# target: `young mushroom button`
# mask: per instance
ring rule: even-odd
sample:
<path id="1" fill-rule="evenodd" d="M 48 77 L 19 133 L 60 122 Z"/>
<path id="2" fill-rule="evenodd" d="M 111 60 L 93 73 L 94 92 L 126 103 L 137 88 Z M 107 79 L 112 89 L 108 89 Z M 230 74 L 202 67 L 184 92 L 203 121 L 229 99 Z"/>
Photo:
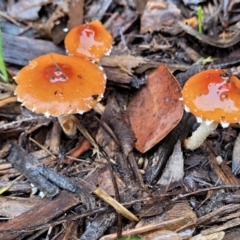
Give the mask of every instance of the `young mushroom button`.
<path id="1" fill-rule="evenodd" d="M 216 129 L 219 123 L 225 128 L 231 123 L 240 123 L 240 81 L 237 77 L 233 76 L 221 69 L 209 69 L 195 75 L 188 80 L 185 85 L 182 92 L 182 96 L 185 106 L 185 110 L 196 116 L 197 120 L 201 124 L 197 130 L 193 133 L 191 137 L 185 140 L 184 144 L 187 149 L 194 150 L 200 146 L 211 132 Z"/>
<path id="2" fill-rule="evenodd" d="M 101 22 L 96 20 L 76 27 L 70 30 L 70 32 L 66 35 L 65 40 L 65 45 L 67 52 L 68 50 L 69 55 L 73 55 L 82 57 L 86 57 L 90 59 L 97 60 L 101 58 L 107 54 L 111 51 L 113 39 L 111 35 L 104 27 Z"/>
<path id="3" fill-rule="evenodd" d="M 65 133 L 70 136 L 76 134 L 76 128 L 71 114 L 77 113 L 82 114 L 95 106 L 101 99 L 105 90 L 106 82 L 106 78 L 104 72 L 97 66 L 87 60 L 72 56 L 67 56 L 51 53 L 39 57 L 29 62 L 29 64 L 20 70 L 16 77 L 16 81 L 18 85 L 15 91 L 19 101 L 26 107 L 34 112 L 45 114 L 46 116 L 50 116 L 58 117 L 60 123 Z"/>

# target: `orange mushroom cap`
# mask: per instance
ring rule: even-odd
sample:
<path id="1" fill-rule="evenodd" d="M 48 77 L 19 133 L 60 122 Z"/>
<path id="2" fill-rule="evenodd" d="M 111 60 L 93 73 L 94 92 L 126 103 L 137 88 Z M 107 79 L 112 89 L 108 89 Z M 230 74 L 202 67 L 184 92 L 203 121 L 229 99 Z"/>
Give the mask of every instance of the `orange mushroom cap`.
<path id="1" fill-rule="evenodd" d="M 70 30 L 70 32 L 66 35 L 65 40 L 65 46 L 69 54 L 72 55 L 90 58 L 91 59 L 99 59 L 109 52 L 111 49 L 113 39 L 111 35 L 104 27 L 101 22 L 96 20 L 76 27 Z"/>
<path id="2" fill-rule="evenodd" d="M 81 114 L 89 110 L 99 102 L 103 96 L 106 84 L 106 77 L 102 69 L 85 59 L 72 56 L 67 56 L 51 53 L 39 57 L 29 62 L 29 64 L 20 70 L 16 77 L 16 81 L 18 85 L 15 91 L 19 101 L 29 109 L 35 112 L 58 117 L 59 116 L 69 114 L 79 113 Z"/>
<path id="3" fill-rule="evenodd" d="M 220 123 L 224 126 L 230 123 L 236 123 L 240 122 L 240 80 L 236 77 L 231 75 L 225 71 L 221 69 L 208 69 L 210 70 L 203 71 L 191 77 L 186 83 L 183 89 L 182 94 L 183 100 L 187 109 L 193 114 L 201 121 L 201 119 L 206 121 Z"/>

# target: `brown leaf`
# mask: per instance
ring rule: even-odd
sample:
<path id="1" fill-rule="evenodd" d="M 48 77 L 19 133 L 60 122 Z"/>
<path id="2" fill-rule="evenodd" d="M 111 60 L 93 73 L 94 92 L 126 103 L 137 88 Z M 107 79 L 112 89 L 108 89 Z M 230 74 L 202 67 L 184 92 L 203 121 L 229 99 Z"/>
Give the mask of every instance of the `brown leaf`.
<path id="1" fill-rule="evenodd" d="M 166 1 L 160 0 L 148 0 L 145 9 L 141 18 L 141 33 L 145 33 L 155 31 L 161 31 L 169 33 L 174 35 L 178 34 L 181 30 L 177 24 L 176 25 L 175 19 L 181 19 L 180 10 L 174 3 L 170 2 L 166 3 Z"/>
<path id="2" fill-rule="evenodd" d="M 145 65 L 148 61 L 145 59 L 141 57 L 137 57 L 129 55 L 122 55 L 118 56 L 116 55 L 113 55 L 109 56 L 104 56 L 100 61 L 100 65 L 103 66 L 108 80 L 110 80 L 114 82 L 125 84 L 130 83 L 132 87 L 138 88 L 142 85 L 145 84 L 145 79 L 141 79 L 134 75 L 133 73 L 137 67 Z"/>
<path id="3" fill-rule="evenodd" d="M 167 210 L 162 214 L 151 217 L 142 218 L 137 224 L 134 228 L 137 228 L 151 224 L 159 222 L 164 222 L 170 220 L 177 220 L 178 218 L 182 218 L 182 220 L 176 222 L 171 224 L 167 224 L 162 228 L 155 229 L 155 231 L 158 230 L 166 230 L 175 232 L 176 231 L 181 235 L 183 231 L 188 232 L 185 237 L 190 237 L 191 233 L 195 228 L 195 226 L 197 219 L 196 215 L 191 208 L 188 202 L 179 202 L 177 203 L 173 203 L 173 206 L 168 210 Z M 142 235 L 146 237 L 146 234 Z"/>
<path id="4" fill-rule="evenodd" d="M 141 57 L 137 57 L 129 55 L 119 55 L 121 56 L 115 55 L 111 55 L 113 56 L 104 56 L 100 61 L 101 66 L 105 67 L 118 67 L 124 71 L 125 72 L 130 74 L 131 75 L 133 71 L 133 68 L 135 68 L 147 62 L 147 60 Z"/>
<path id="5" fill-rule="evenodd" d="M 148 84 L 138 91 L 129 104 L 127 110 L 127 117 L 131 123 L 132 129 L 137 139 L 135 145 L 136 149 L 143 153 L 147 151 L 161 140 L 176 126 L 181 119 L 183 114 L 183 103 L 179 99 L 181 96 L 181 89 L 177 81 L 164 64 L 160 64 L 158 68 L 153 73 L 148 76 Z"/>

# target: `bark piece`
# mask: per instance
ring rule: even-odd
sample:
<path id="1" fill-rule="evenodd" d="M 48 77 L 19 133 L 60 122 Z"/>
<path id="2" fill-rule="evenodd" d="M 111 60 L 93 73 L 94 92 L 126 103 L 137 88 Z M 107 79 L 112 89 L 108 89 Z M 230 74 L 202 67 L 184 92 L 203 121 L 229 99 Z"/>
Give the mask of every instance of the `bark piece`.
<path id="1" fill-rule="evenodd" d="M 54 171 L 39 163 L 38 160 L 29 154 L 27 154 L 25 150 L 18 145 L 10 144 L 10 149 L 9 154 L 7 160 L 13 164 L 15 168 L 25 175 L 29 180 L 31 182 L 42 191 L 46 194 L 46 196 L 51 198 L 55 196 L 59 193 L 59 187 L 66 190 L 73 192 L 77 194 L 81 197 L 82 202 L 86 205 L 88 209 L 92 209 L 95 207 L 95 203 L 94 199 L 82 186 L 77 184 L 66 177 Z"/>
<path id="2" fill-rule="evenodd" d="M 208 159 L 211 166 L 211 167 L 216 174 L 220 180 L 226 184 L 233 185 L 238 185 L 238 180 L 231 171 L 231 170 L 224 160 L 223 160 L 221 156 L 218 156 L 216 157 L 214 152 L 213 152 L 211 148 L 210 149 L 211 151 Z"/>
<path id="3" fill-rule="evenodd" d="M 114 213 L 102 213 L 104 214 L 99 214 L 95 220 L 94 218 L 94 221 L 88 225 L 87 229 L 81 237 L 81 240 L 98 240 L 107 229 L 108 227 L 113 225 L 113 224 L 116 220 L 116 214 Z"/>
<path id="4" fill-rule="evenodd" d="M 207 225 L 216 221 L 221 217 L 225 215 L 226 215 L 230 214 L 239 210 L 240 204 L 229 204 L 225 206 L 224 206 L 213 211 L 208 214 L 205 215 L 201 217 L 197 220 L 197 224 L 198 226 L 203 225 Z"/>
<path id="5" fill-rule="evenodd" d="M 235 174 L 239 174 L 240 170 L 240 134 L 239 134 L 235 141 L 233 150 L 232 163 L 232 172 Z"/>
<path id="6" fill-rule="evenodd" d="M 21 0 L 16 3 L 12 5 L 10 3 L 10 8 L 8 12 L 10 16 L 17 20 L 18 21 L 31 21 L 36 20 L 40 17 L 39 16 L 38 14 L 42 6 L 43 1 L 40 0 L 28 1 Z"/>
<path id="7" fill-rule="evenodd" d="M 105 27 L 109 30 L 114 39 L 115 39 L 121 35 L 121 33 L 125 33 L 126 31 L 130 30 L 131 26 L 132 28 L 136 22 L 138 18 L 138 16 L 136 12 L 134 11 L 129 10 L 131 9 L 126 8 L 126 10 L 121 13 L 117 12 L 113 14 L 112 15 L 105 23 Z"/>
<path id="8" fill-rule="evenodd" d="M 121 112 L 120 107 L 116 99 L 115 98 L 111 98 L 108 103 L 106 107 L 102 117 L 102 121 L 106 122 L 111 128 L 116 136 L 117 139 L 125 155 L 126 156 L 130 155 L 129 154 L 132 150 L 134 146 L 134 139 L 135 141 L 134 135 L 129 124 L 125 120 L 122 113 Z"/>
<path id="9" fill-rule="evenodd" d="M 16 64 L 22 66 L 23 66 L 27 65 L 29 61 L 37 57 L 48 53 L 51 52 L 57 53 L 64 54 L 65 51 L 61 48 L 56 46 L 52 42 L 44 40 L 31 39 L 26 37 L 9 35 L 11 34 L 2 33 L 3 51 L 3 57 L 6 62 Z M 31 51 L 28 50 L 31 49 Z"/>
<path id="10" fill-rule="evenodd" d="M 182 140 L 186 138 L 194 122 L 196 121 L 194 116 L 189 114 L 184 114 L 184 116 L 180 123 L 179 123 L 177 127 L 174 128 L 162 142 L 158 149 L 154 154 L 154 155 L 150 160 L 146 169 L 145 176 L 145 180 L 146 180 L 148 184 L 152 184 L 156 179 L 158 179 L 164 168 L 173 150 L 175 144 L 179 138 Z"/>
<path id="11" fill-rule="evenodd" d="M 48 201 L 45 199 L 40 199 L 35 197 L 29 198 L 11 197 L 1 197 L 0 200 L 0 215 L 3 216 L 11 218 L 14 218 L 29 210 L 35 206 L 35 205 L 45 202 L 43 201 Z"/>
<path id="12" fill-rule="evenodd" d="M 77 205 L 81 201 L 76 198 L 74 194 L 64 191 L 62 191 L 55 199 L 51 200 L 47 200 L 41 201 L 41 203 L 36 205 L 28 211 L 0 226 L 0 234 L 0 239 L 9 240 L 14 240 L 19 238 L 22 234 L 26 236 L 29 232 L 31 233 L 30 229 L 33 230 L 38 226 L 45 223 L 58 216 L 62 214 L 72 207 Z M 7 234 L 6 231 L 10 231 Z M 19 233 L 23 231 L 25 233 Z M 3 231 L 5 233 L 1 233 Z"/>
<path id="13" fill-rule="evenodd" d="M 173 152 L 167 163 L 166 167 L 159 181 L 158 180 L 158 184 L 165 186 L 167 186 L 172 183 L 175 183 L 181 180 L 183 180 L 182 179 L 184 175 L 183 167 L 184 165 L 184 161 L 182 152 L 181 147 L 181 143 L 179 139 L 175 145 Z"/>

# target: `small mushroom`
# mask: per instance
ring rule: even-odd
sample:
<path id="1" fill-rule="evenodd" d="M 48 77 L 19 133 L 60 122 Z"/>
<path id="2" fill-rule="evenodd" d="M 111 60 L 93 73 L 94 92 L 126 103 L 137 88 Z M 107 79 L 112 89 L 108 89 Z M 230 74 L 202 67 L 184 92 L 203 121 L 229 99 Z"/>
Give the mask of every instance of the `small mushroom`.
<path id="1" fill-rule="evenodd" d="M 210 70 L 203 71 L 191 77 L 186 83 L 182 92 L 182 98 L 184 102 L 186 111 L 191 113 L 196 116 L 197 120 L 201 124 L 195 132 L 193 132 L 192 136 L 185 140 L 184 144 L 187 149 L 193 150 L 199 147 L 211 132 L 216 129 L 219 123 L 225 128 L 231 123 L 240 123 L 240 80 L 236 77 L 231 75 L 224 70 L 220 69 L 208 69 Z"/>
<path id="2" fill-rule="evenodd" d="M 113 39 L 111 35 L 104 27 L 101 22 L 96 20 L 76 27 L 72 29 L 68 33 L 65 38 L 65 45 L 67 52 L 68 50 L 69 55 L 73 55 L 82 57 L 86 57 L 90 59 L 97 60 L 110 52 L 111 50 Z"/>
<path id="3" fill-rule="evenodd" d="M 18 99 L 23 105 L 32 111 L 37 113 L 41 113 L 48 117 L 50 115 L 58 118 L 61 125 L 65 133 L 70 136 L 75 135 L 76 131 L 76 126 L 74 122 L 72 114 L 78 113 L 81 114 L 88 111 L 94 107 L 101 99 L 105 90 L 106 82 L 106 77 L 102 69 L 101 69 L 96 65 L 85 59 L 72 56 L 67 56 L 51 53 L 39 57 L 30 61 L 28 65 L 22 68 L 17 75 L 15 79 L 18 84 L 15 91 Z"/>

